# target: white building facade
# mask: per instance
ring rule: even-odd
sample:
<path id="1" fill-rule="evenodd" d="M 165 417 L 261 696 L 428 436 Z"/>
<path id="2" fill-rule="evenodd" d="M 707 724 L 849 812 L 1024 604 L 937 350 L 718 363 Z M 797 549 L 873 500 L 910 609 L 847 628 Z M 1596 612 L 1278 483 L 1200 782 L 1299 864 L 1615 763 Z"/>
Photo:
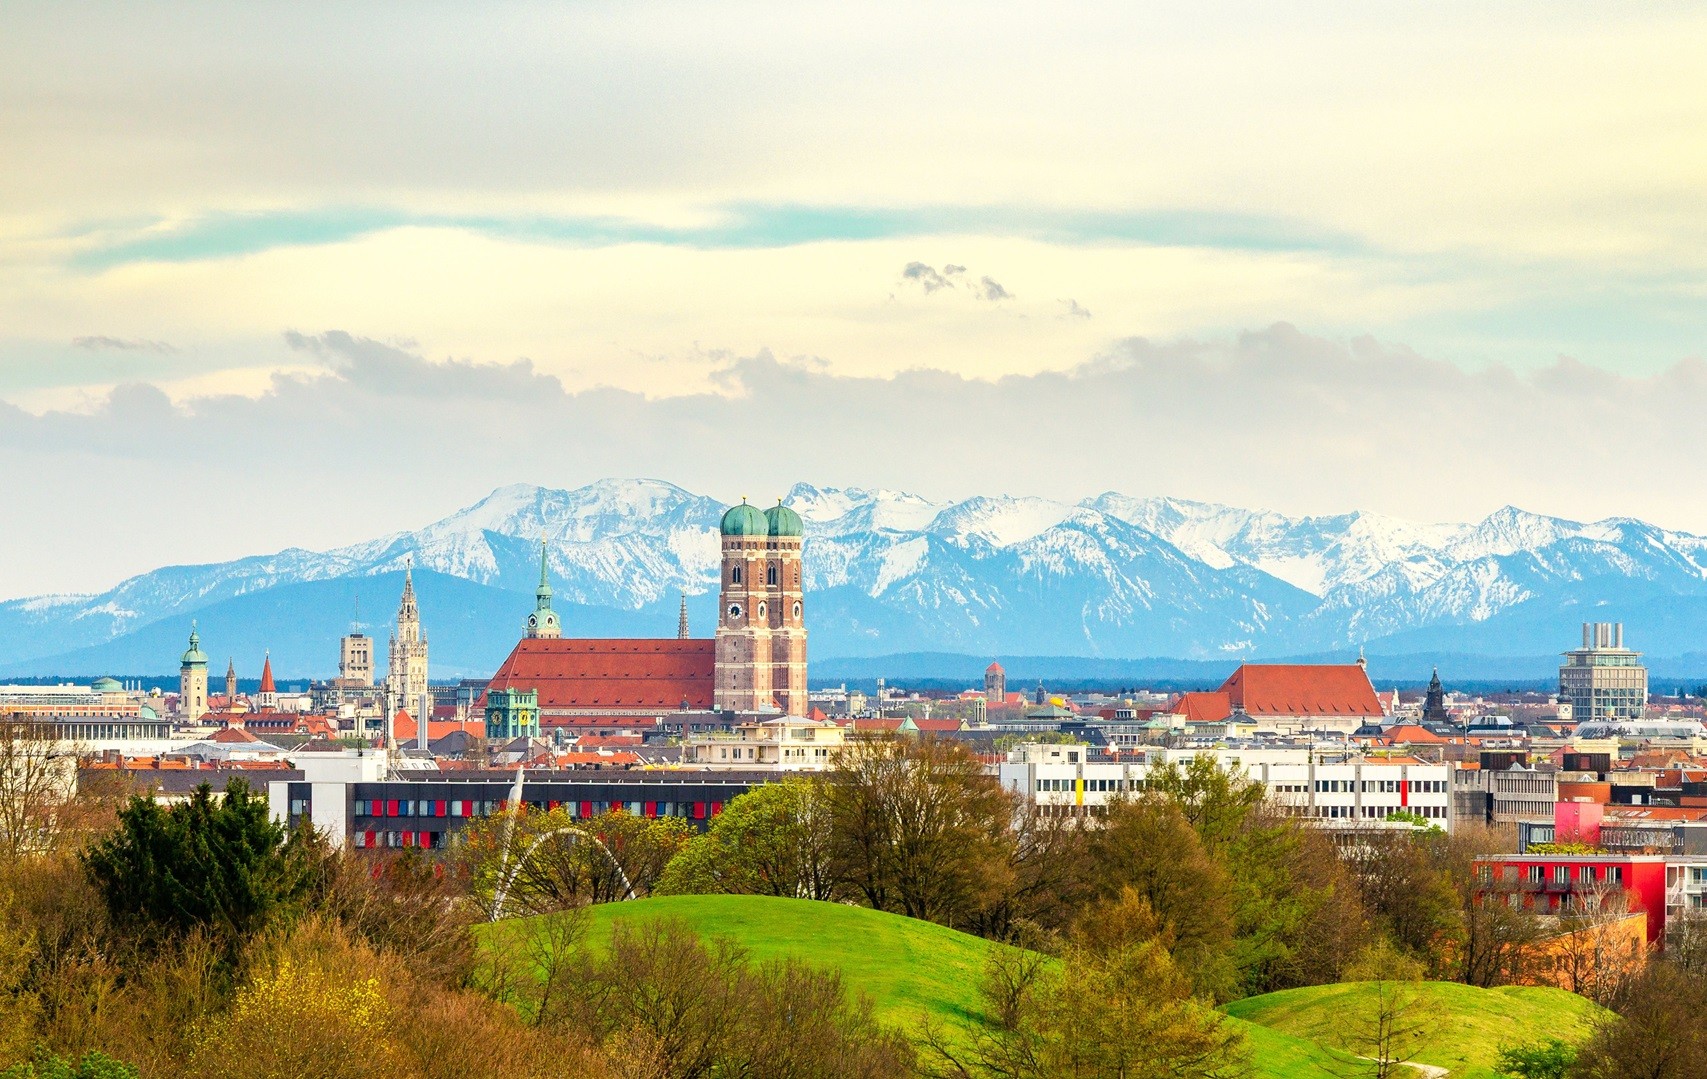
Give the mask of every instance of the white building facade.
<path id="1" fill-rule="evenodd" d="M 1158 751 L 1142 762 L 1088 761 L 1088 747 L 1073 745 L 1025 745 L 1016 749 L 997 767 L 1002 787 L 1039 805 L 1067 812 L 1098 812 L 1115 798 L 1144 791 L 1150 770 L 1166 763 L 1183 764 L 1197 755 L 1213 756 L 1222 768 L 1239 772 L 1266 787 L 1272 799 L 1297 815 L 1332 827 L 1380 822 L 1396 812 L 1410 813 L 1445 830 L 1451 830 L 1451 765 L 1359 758 L 1329 763 L 1318 761 L 1312 749 L 1218 749 Z"/>

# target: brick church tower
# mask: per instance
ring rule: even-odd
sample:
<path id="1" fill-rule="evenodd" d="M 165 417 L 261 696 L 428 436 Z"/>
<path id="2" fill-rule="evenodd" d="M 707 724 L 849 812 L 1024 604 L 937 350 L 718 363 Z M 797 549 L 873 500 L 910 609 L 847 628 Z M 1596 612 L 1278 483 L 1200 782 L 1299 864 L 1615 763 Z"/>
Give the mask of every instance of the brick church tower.
<path id="1" fill-rule="evenodd" d="M 714 705 L 719 711 L 756 712 L 776 708 L 789 715 L 804 716 L 807 710 L 806 649 L 801 568 L 803 525 L 797 513 L 781 504 L 763 512 L 745 502 L 726 511 L 721 522 L 722 564 L 719 619 L 716 632 Z"/>

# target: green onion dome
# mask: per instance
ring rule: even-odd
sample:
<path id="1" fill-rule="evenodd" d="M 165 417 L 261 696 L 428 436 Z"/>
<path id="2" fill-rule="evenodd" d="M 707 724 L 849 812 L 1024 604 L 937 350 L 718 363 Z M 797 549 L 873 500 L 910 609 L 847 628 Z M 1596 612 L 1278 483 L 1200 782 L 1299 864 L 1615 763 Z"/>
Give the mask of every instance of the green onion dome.
<path id="1" fill-rule="evenodd" d="M 780 503 L 765 512 L 769 535 L 773 537 L 801 537 L 803 533 L 803 523 L 798 513 Z"/>
<path id="2" fill-rule="evenodd" d="M 758 537 L 770 534 L 770 528 L 765 515 L 755 507 L 748 504 L 744 500 L 742 504 L 730 508 L 723 516 L 721 522 L 721 532 L 723 536 L 753 536 Z"/>

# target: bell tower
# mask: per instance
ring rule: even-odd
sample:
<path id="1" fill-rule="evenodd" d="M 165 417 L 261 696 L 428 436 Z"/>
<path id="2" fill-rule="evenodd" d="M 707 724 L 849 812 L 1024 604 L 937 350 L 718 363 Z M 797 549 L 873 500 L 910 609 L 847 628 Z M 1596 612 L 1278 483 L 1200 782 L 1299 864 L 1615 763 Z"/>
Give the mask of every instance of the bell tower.
<path id="1" fill-rule="evenodd" d="M 556 639 L 561 637 L 561 627 L 559 617 L 552 607 L 553 590 L 549 580 L 547 543 L 542 535 L 541 544 L 541 564 L 540 581 L 536 591 L 536 610 L 528 617 L 525 637 L 545 639 Z"/>
<path id="2" fill-rule="evenodd" d="M 181 658 L 179 708 L 180 715 L 192 722 L 199 720 L 208 710 L 208 681 L 207 658 L 200 648 L 200 638 L 194 620 L 188 640 L 188 648 Z"/>
<path id="3" fill-rule="evenodd" d="M 806 634 L 804 626 L 801 563 L 803 525 L 798 514 L 780 503 L 764 513 L 744 501 L 725 512 L 720 526 L 722 551 L 719 617 L 716 629 L 714 707 L 724 711 L 757 712 L 777 709 L 790 716 L 806 714 Z"/>

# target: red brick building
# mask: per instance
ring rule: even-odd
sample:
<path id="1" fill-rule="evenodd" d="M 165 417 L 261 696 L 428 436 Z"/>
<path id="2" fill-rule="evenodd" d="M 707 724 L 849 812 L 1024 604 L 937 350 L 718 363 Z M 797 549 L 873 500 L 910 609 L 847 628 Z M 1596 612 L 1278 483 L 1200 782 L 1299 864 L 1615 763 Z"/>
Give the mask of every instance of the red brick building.
<path id="1" fill-rule="evenodd" d="M 1381 723 L 1386 714 L 1361 662 L 1349 664 L 1241 664 L 1216 691 L 1183 693 L 1170 710 L 1190 722 L 1222 722 L 1237 712 L 1246 715 L 1261 728 L 1289 733 L 1307 729 L 1349 733 L 1368 723 Z"/>

